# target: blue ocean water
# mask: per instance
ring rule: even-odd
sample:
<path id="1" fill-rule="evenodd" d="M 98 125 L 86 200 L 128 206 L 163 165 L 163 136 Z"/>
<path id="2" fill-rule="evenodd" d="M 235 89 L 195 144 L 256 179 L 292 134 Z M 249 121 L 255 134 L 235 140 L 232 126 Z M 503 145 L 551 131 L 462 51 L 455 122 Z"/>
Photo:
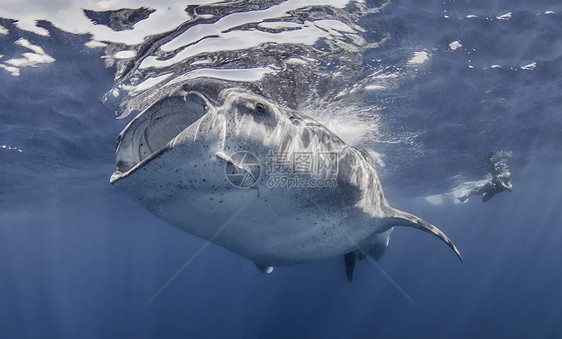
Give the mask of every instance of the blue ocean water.
<path id="1" fill-rule="evenodd" d="M 188 24 L 189 3 L 144 4 L 157 10 L 137 23 L 110 21 L 104 11 L 140 7 L 127 3 L 105 8 L 88 2 L 45 9 L 32 1 L 0 6 L 0 271 L 0 337 L 17 338 L 334 337 L 495 338 L 562 337 L 562 274 L 558 260 L 561 256 L 562 152 L 561 80 L 562 76 L 562 6 L 555 1 L 497 1 L 336 1 L 308 6 L 285 1 L 192 6 L 204 21 Z M 148 101 L 146 94 L 159 87 L 144 81 L 172 74 L 165 82 L 196 72 L 255 82 L 267 96 L 317 118 L 351 144 L 367 149 L 376 159 L 385 193 L 391 205 L 420 216 L 441 228 L 456 244 L 464 256 L 464 264 L 432 236 L 410 229 L 396 228 L 379 268 L 359 261 L 352 284 L 345 279 L 343 258 L 307 265 L 277 268 L 271 275 L 262 275 L 249 261 L 211 243 L 150 302 L 151 298 L 206 242 L 165 224 L 108 184 L 114 168 L 114 138 Z M 508 160 L 514 192 L 503 192 L 484 204 L 478 196 L 460 204 L 454 197 L 468 183 L 483 179 L 488 172 L 487 154 L 498 151 L 513 152 Z M 159 32 L 142 25 L 154 19 Z M 115 120 L 114 111 L 127 117 Z"/>

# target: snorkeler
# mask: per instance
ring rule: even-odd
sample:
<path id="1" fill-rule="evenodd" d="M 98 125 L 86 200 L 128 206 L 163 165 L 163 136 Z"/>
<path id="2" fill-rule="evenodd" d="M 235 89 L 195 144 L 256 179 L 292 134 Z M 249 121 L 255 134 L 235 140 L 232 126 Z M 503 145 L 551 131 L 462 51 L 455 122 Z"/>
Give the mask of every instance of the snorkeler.
<path id="1" fill-rule="evenodd" d="M 481 185 L 474 188 L 467 194 L 457 198 L 459 201 L 463 202 L 467 200 L 470 195 L 482 195 L 483 202 L 490 200 L 493 196 L 506 190 L 512 192 L 512 185 L 510 180 L 511 176 L 510 171 L 508 170 L 505 158 L 511 156 L 511 153 L 501 152 L 497 152 L 489 155 L 488 160 L 490 167 L 490 172 L 489 174 L 490 180 Z"/>

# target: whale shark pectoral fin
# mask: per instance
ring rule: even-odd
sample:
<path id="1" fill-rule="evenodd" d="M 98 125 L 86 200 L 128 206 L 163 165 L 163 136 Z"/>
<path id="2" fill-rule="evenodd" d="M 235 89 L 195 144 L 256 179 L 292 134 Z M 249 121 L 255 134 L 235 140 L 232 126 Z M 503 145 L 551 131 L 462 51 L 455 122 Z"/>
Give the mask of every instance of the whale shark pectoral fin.
<path id="1" fill-rule="evenodd" d="M 345 266 L 346 272 L 346 276 L 348 281 L 351 282 L 353 277 L 354 269 L 356 261 L 356 253 L 353 251 L 344 255 Z"/>
<path id="2" fill-rule="evenodd" d="M 447 244 L 456 254 L 461 262 L 463 263 L 462 257 L 459 251 L 454 244 L 443 232 L 433 225 L 418 217 L 414 215 L 395 209 L 391 209 L 389 217 L 391 218 L 390 223 L 395 226 L 406 226 L 416 228 L 431 234 L 437 237 Z"/>
<path id="3" fill-rule="evenodd" d="M 256 263 L 255 264 L 257 269 L 261 272 L 265 274 L 271 274 L 274 268 L 273 266 L 264 265 Z"/>

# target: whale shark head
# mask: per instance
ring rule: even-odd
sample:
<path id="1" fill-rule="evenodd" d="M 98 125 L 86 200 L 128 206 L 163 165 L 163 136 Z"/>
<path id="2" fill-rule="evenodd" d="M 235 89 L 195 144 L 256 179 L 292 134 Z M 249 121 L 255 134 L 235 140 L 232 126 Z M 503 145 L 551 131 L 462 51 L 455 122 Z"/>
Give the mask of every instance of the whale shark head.
<path id="1" fill-rule="evenodd" d="M 315 121 L 291 109 L 280 106 L 257 94 L 257 90 L 234 85 L 230 82 L 212 78 L 196 78 L 169 91 L 168 95 L 157 101 L 133 119 L 117 138 L 116 153 L 116 170 L 111 179 L 111 183 L 124 177 L 165 150 L 180 144 L 196 143 L 205 146 L 213 156 L 217 153 L 231 153 L 242 150 L 248 150 L 264 154 L 272 150 L 285 151 L 297 148 L 306 149 L 314 147 L 316 151 L 322 148 L 332 149 L 334 145 L 344 145 L 343 141 Z M 310 128 L 304 130 L 296 128 L 303 124 Z"/>

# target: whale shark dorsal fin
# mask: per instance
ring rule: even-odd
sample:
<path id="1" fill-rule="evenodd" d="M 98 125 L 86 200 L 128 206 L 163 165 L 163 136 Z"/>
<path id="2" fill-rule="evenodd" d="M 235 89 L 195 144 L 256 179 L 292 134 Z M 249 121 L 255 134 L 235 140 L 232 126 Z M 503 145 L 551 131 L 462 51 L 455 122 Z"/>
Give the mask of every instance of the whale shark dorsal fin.
<path id="1" fill-rule="evenodd" d="M 389 213 L 390 223 L 394 226 L 406 226 L 416 228 L 431 234 L 442 240 L 444 242 L 455 252 L 462 264 L 463 260 L 459 251 L 454 244 L 443 232 L 433 225 L 418 217 L 412 214 L 392 208 L 391 207 Z"/>
<path id="2" fill-rule="evenodd" d="M 353 251 L 344 255 L 345 266 L 346 272 L 346 276 L 348 281 L 351 282 L 353 277 L 354 269 L 356 261 L 356 253 Z"/>
<path id="3" fill-rule="evenodd" d="M 269 274 L 273 272 L 274 266 L 263 265 L 261 264 L 256 263 L 256 268 L 261 272 L 265 274 Z"/>

